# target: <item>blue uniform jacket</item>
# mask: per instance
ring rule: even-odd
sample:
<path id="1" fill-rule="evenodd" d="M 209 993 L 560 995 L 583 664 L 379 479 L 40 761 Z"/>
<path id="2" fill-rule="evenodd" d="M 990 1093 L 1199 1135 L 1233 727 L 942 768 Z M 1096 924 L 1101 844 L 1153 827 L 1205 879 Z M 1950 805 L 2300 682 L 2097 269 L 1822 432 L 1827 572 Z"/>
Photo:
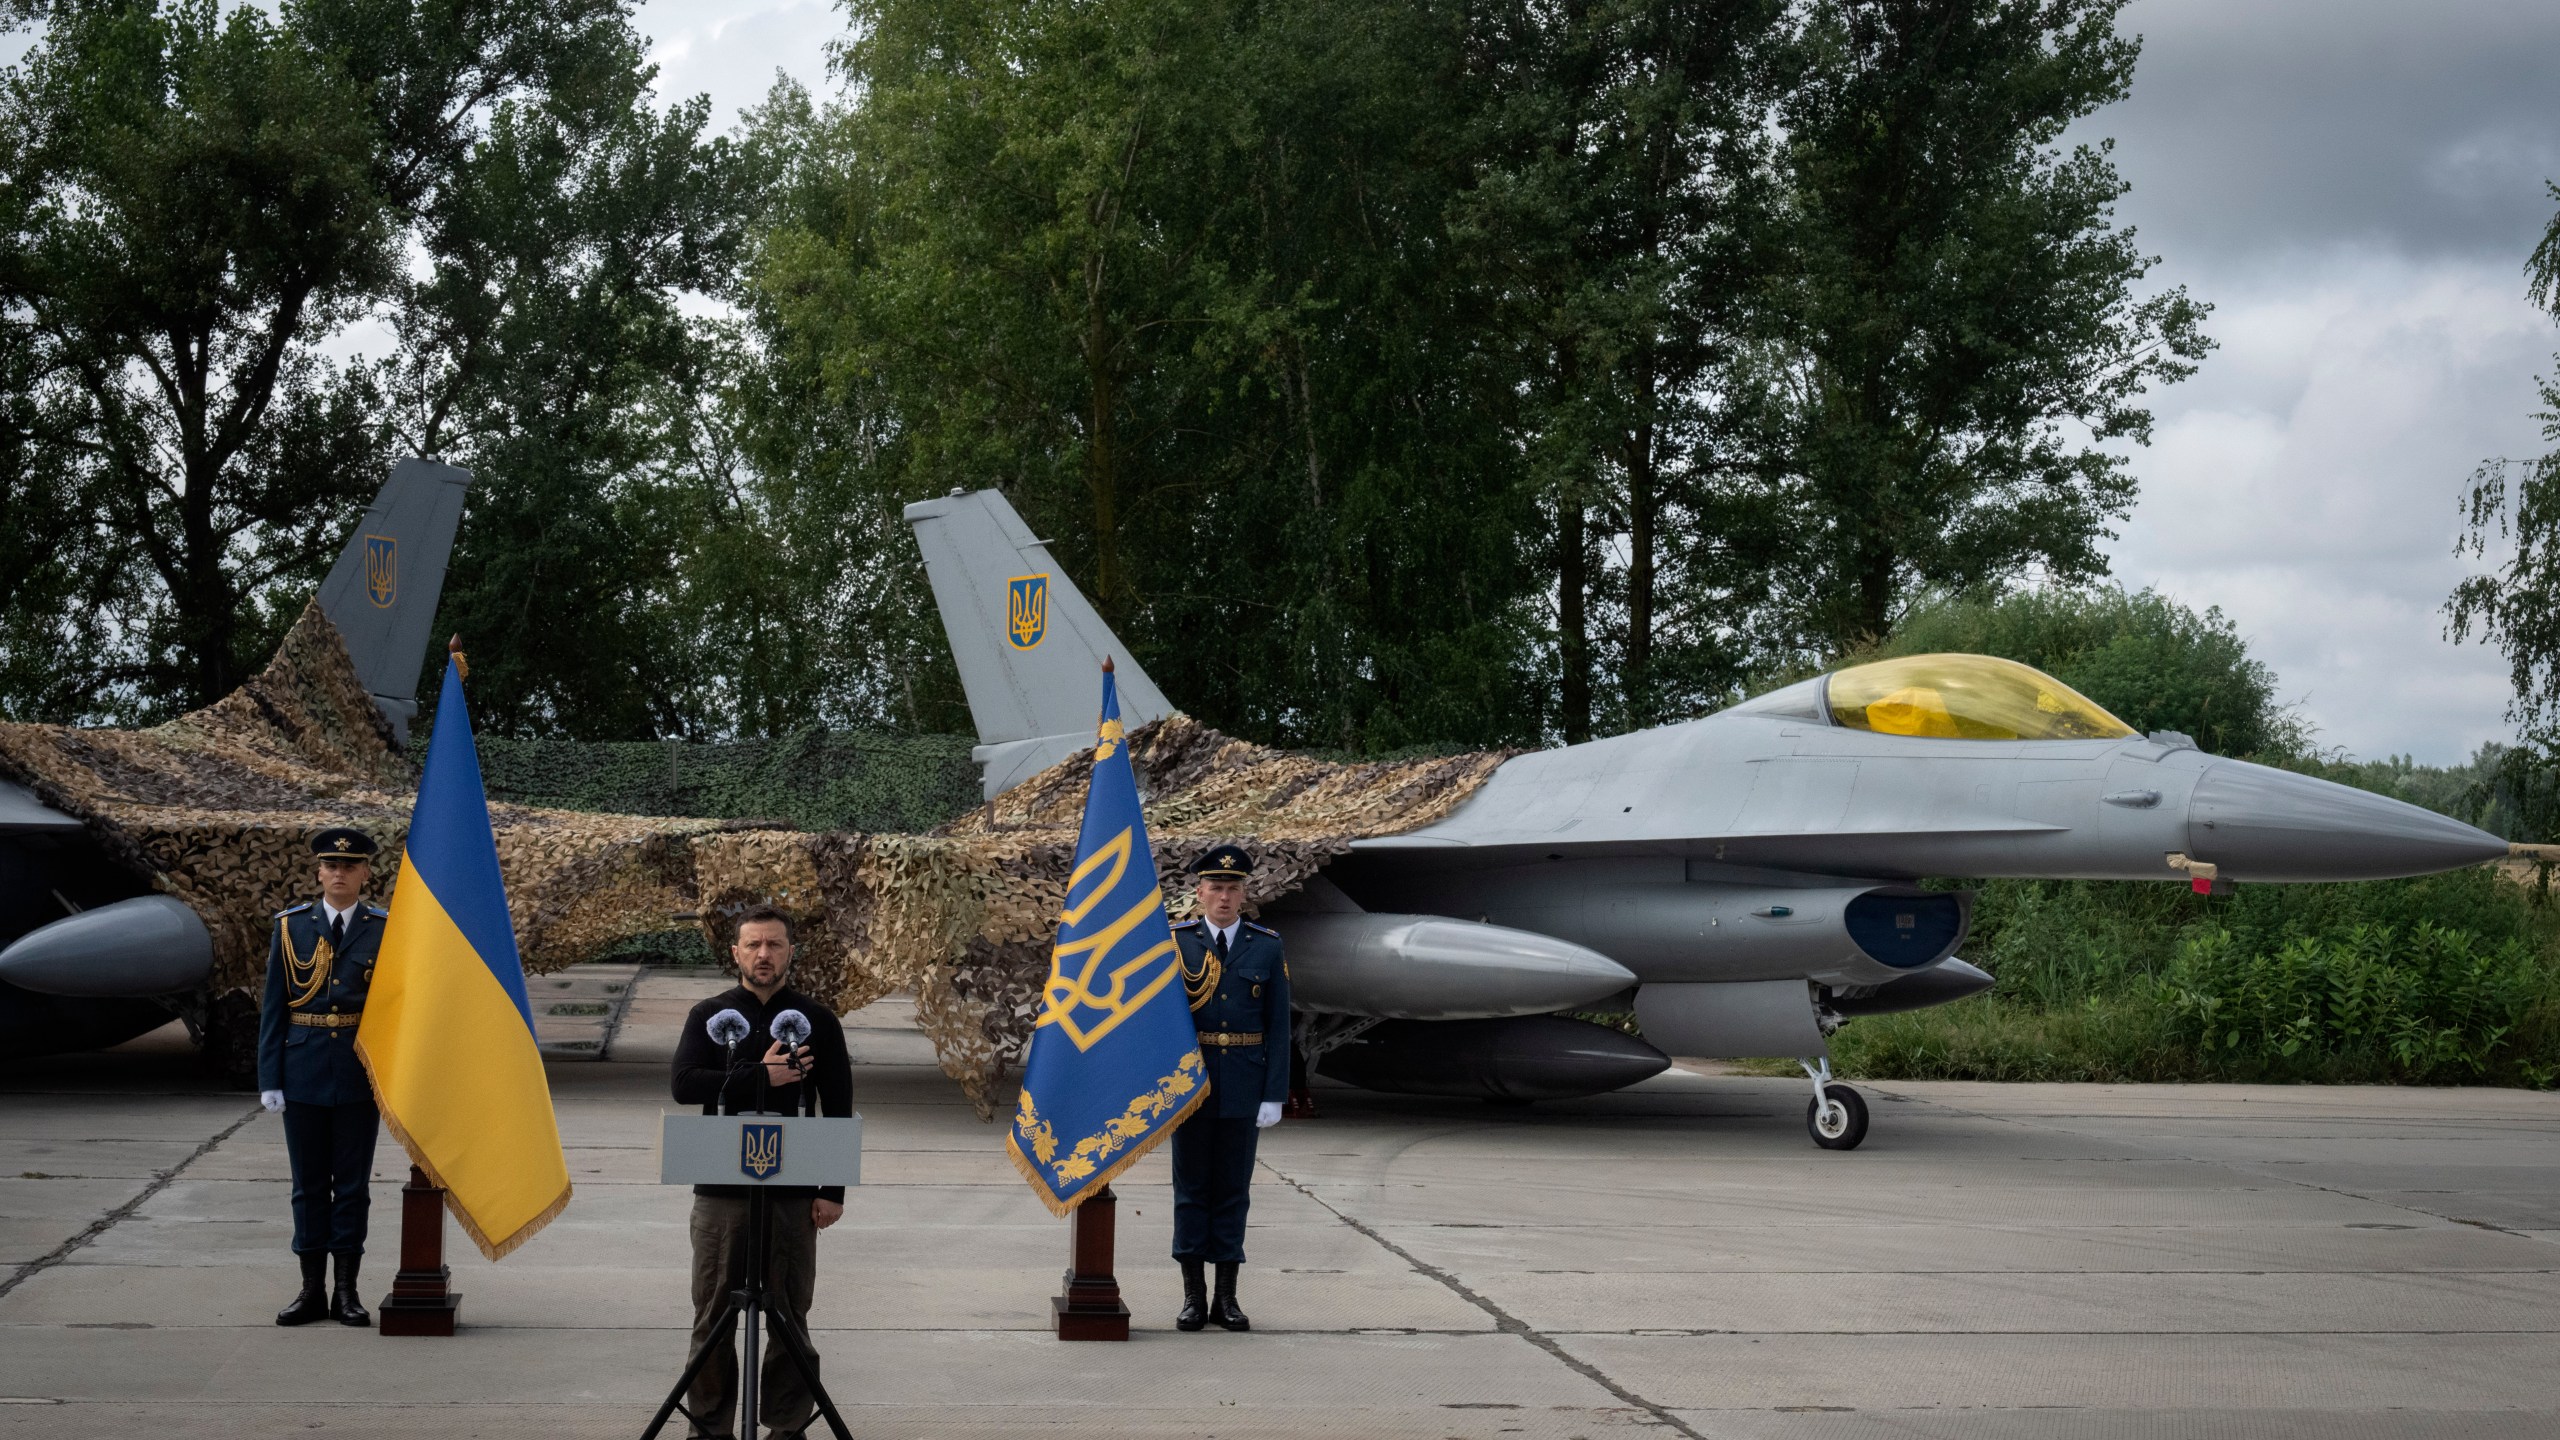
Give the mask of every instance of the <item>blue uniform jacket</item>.
<path id="1" fill-rule="evenodd" d="M 1290 1084 L 1290 991 L 1281 938 L 1274 931 L 1248 920 L 1241 921 L 1215 990 L 1192 1012 L 1199 1033 L 1262 1034 L 1262 1043 L 1242 1046 L 1203 1045 L 1201 1051 L 1211 1090 L 1202 1112 L 1226 1119 L 1252 1118 L 1262 1103 L 1285 1101 Z M 1207 925 L 1196 918 L 1173 927 L 1186 972 L 1201 973 L 1205 957 L 1214 954 Z"/>
<path id="2" fill-rule="evenodd" d="M 332 955 L 325 982 L 298 1007 L 289 1003 L 302 986 L 291 985 L 286 954 L 289 942 L 300 965 L 309 967 L 328 928 L 326 911 L 316 903 L 293 907 L 275 917 L 270 933 L 270 950 L 261 1009 L 258 1070 L 260 1090 L 282 1090 L 289 1102 L 328 1105 L 368 1102 L 373 1098 L 369 1078 L 355 1052 L 355 1025 L 320 1026 L 291 1023 L 291 1015 L 360 1017 L 365 1005 L 388 912 L 361 900 L 350 918 L 345 946 Z"/>

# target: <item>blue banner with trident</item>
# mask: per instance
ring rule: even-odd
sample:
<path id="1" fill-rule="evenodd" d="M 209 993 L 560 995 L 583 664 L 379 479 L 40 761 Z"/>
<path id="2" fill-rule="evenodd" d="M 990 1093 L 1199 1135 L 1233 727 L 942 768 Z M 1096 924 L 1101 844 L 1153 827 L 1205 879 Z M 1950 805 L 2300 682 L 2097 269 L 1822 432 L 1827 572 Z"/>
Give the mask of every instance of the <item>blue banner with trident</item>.
<path id="1" fill-rule="evenodd" d="M 1153 1148 L 1200 1103 L 1207 1088 L 1186 992 L 1176 981 L 1180 958 L 1165 912 L 1119 717 L 1114 675 L 1105 660 L 1099 733 L 1079 840 L 1008 1145 L 1012 1159 L 1052 1212 L 1063 1217 Z"/>

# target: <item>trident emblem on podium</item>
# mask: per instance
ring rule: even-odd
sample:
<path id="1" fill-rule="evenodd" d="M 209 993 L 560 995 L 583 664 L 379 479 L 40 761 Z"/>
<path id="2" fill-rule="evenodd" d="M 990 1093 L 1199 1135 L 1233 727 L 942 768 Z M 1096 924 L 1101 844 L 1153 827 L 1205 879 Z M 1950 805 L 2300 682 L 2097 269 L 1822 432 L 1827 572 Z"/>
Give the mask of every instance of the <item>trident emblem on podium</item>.
<path id="1" fill-rule="evenodd" d="M 784 1127 L 778 1124 L 746 1124 L 741 1126 L 741 1171 L 753 1180 L 762 1181 L 769 1179 L 782 1168 L 782 1150 Z"/>

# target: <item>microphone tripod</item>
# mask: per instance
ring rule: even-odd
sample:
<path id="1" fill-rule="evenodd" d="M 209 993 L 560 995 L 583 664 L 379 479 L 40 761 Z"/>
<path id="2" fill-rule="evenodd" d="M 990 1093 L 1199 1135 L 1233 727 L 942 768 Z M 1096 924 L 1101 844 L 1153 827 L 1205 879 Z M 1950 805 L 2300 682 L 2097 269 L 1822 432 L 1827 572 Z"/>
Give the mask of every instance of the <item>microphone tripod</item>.
<path id="1" fill-rule="evenodd" d="M 729 1291 L 705 1341 L 695 1350 L 641 1438 L 655 1440 L 671 1416 L 681 1408 L 695 1427 L 706 1427 L 706 1421 L 681 1405 L 690 1385 L 716 1352 L 726 1349 L 732 1322 L 744 1323 L 739 1380 L 739 1436 L 754 1437 L 758 1432 L 762 1394 L 760 1320 L 769 1325 L 836 1440 L 851 1440 L 851 1435 L 818 1376 L 815 1349 L 787 1308 L 768 1308 L 767 1291 L 772 1196 L 769 1187 L 756 1185 L 749 1199 L 746 1258 L 738 1286 Z M 756 1114 L 764 1114 L 770 1073 L 761 1062 L 753 1062 L 757 1077 Z M 798 1112 L 814 1115 L 814 1085 L 805 1082 L 805 1070 Z M 722 1085 L 723 1114 L 736 1114 L 727 1101 L 727 1077 Z"/>

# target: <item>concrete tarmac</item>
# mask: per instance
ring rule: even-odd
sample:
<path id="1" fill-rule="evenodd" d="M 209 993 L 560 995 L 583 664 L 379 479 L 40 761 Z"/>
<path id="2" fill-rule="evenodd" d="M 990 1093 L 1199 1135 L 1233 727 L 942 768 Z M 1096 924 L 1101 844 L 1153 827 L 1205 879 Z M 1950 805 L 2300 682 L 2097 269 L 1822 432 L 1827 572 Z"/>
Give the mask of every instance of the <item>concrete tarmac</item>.
<path id="1" fill-rule="evenodd" d="M 828 1382 L 856 1436 L 1558 1437 L 1657 1434 L 1773 1440 L 2248 1437 L 2555 1437 L 2560 1425 L 2560 1097 L 2519 1091 L 1869 1084 L 1874 1130 L 1856 1153 L 1820 1152 L 1805 1135 L 1803 1083 L 1675 1071 L 1627 1093 L 1523 1110 L 1324 1091 L 1324 1117 L 1265 1133 L 1242 1293 L 1254 1334 L 1177 1334 L 1166 1161 L 1153 1155 L 1120 1183 L 1120 1277 L 1138 1325 L 1129 1345 L 1059 1344 L 1046 1329 L 1067 1240 L 948 1082 L 901 1001 L 851 1016 L 868 1180 L 821 1242 L 815 1328 Z M 654 1138 L 675 1024 L 719 980 L 649 970 L 580 978 L 544 1040 L 577 1197 L 552 1227 L 498 1266 L 447 1227 L 465 1333 L 447 1341 L 271 1323 L 293 1287 L 281 1128 L 246 1096 L 210 1090 L 167 1033 L 106 1054 L 0 1065 L 0 1436 L 636 1436 L 684 1360 L 688 1194 L 655 1185 Z M 401 1155 L 386 1138 L 378 1168 L 366 1298 L 377 1303 L 395 1265 Z"/>

